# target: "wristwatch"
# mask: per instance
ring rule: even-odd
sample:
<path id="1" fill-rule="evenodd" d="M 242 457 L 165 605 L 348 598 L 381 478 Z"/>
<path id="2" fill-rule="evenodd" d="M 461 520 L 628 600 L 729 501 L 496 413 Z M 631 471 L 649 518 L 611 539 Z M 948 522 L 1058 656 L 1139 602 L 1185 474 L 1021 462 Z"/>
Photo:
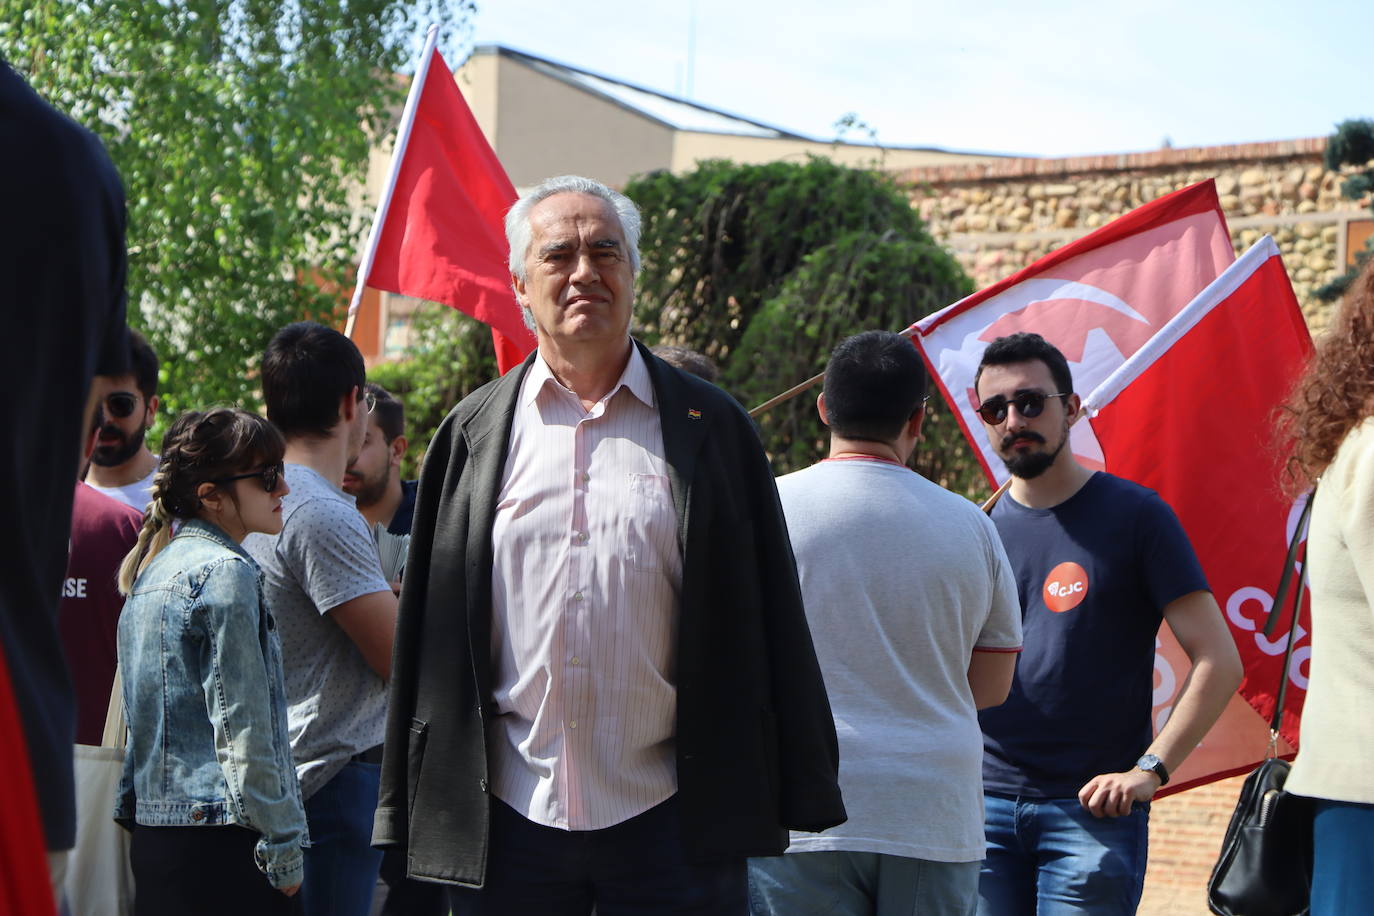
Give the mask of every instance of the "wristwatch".
<path id="1" fill-rule="evenodd" d="M 1159 777 L 1161 786 L 1167 784 L 1169 780 L 1169 773 L 1162 760 L 1156 755 L 1147 753 L 1140 757 L 1136 763 L 1136 768 L 1151 772 Z"/>

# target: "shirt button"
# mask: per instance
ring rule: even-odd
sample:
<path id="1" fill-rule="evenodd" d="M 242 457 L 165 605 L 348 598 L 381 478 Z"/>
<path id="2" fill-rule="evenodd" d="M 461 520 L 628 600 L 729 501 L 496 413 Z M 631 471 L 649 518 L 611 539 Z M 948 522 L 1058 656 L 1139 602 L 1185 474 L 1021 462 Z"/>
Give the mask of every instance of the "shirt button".
<path id="1" fill-rule="evenodd" d="M 590 476 L 589 472 L 583 471 L 580 476 L 580 478 L 584 483 L 590 481 Z"/>
<path id="2" fill-rule="evenodd" d="M 584 531 L 576 533 L 576 540 L 581 543 L 586 543 L 589 538 L 589 534 Z"/>
<path id="3" fill-rule="evenodd" d="M 573 597 L 575 601 L 579 602 L 583 601 L 584 597 L 582 591 L 577 591 L 579 592 L 574 593 Z"/>
<path id="4" fill-rule="evenodd" d="M 580 664 L 580 658 L 576 656 L 571 658 L 571 665 L 576 666 Z"/>
<path id="5" fill-rule="evenodd" d="M 574 720 L 569 722 L 569 726 L 572 730 L 577 728 L 577 722 L 578 721 Z"/>

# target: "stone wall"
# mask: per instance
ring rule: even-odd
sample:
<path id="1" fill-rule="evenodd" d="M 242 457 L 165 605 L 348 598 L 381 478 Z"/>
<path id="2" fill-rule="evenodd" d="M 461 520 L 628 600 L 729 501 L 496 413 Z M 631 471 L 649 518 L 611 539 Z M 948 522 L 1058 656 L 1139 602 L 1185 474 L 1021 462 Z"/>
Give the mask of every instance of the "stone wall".
<path id="1" fill-rule="evenodd" d="M 936 238 L 952 250 L 980 288 L 1006 277 L 1045 254 L 1136 207 L 1189 184 L 1214 177 L 1238 254 L 1266 233 L 1273 236 L 1279 246 L 1299 300 L 1314 330 L 1324 325 L 1328 307 L 1315 299 L 1312 291 L 1344 272 L 1346 222 L 1370 219 L 1369 201 L 1348 201 L 1340 197 L 1341 175 L 1323 168 L 1324 138 L 1061 159 L 1018 159 L 914 169 L 897 176 L 907 187 L 912 202 Z"/>

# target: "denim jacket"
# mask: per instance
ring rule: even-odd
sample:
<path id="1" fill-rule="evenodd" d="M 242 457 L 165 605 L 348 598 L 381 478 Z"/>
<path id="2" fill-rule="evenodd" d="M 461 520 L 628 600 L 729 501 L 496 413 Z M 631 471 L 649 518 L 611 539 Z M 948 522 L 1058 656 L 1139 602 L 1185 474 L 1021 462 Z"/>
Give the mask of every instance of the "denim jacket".
<path id="1" fill-rule="evenodd" d="M 273 887 L 289 887 L 302 881 L 302 846 L 308 844 L 305 815 L 288 739 L 279 636 L 264 601 L 260 570 L 246 552 L 218 527 L 200 520 L 189 520 L 137 578 L 118 623 L 118 652 L 129 735 L 114 817 L 125 826 L 198 826 L 237 824 L 260 833 L 255 859 Z"/>

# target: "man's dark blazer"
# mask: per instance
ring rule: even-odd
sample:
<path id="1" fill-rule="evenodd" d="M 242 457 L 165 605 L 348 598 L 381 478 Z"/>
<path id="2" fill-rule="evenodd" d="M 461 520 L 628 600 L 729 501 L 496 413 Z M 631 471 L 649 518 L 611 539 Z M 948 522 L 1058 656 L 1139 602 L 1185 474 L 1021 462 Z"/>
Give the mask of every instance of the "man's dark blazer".
<path id="1" fill-rule="evenodd" d="M 795 565 L 772 475 L 751 420 L 736 402 L 718 388 L 666 364 L 636 342 L 648 366 L 659 412 L 684 564 L 676 661 L 677 700 L 676 757 L 684 846 L 696 862 L 782 853 L 789 828 L 816 832 L 845 821 L 837 780 L 838 751 L 831 713 L 804 614 Z M 523 365 L 459 402 L 439 428 L 423 463 L 400 607 L 374 845 L 405 845 L 411 877 L 474 886 L 484 883 L 490 808 L 486 727 L 492 711 L 490 625 L 493 554 L 491 529 L 520 384 L 536 354 Z"/>

